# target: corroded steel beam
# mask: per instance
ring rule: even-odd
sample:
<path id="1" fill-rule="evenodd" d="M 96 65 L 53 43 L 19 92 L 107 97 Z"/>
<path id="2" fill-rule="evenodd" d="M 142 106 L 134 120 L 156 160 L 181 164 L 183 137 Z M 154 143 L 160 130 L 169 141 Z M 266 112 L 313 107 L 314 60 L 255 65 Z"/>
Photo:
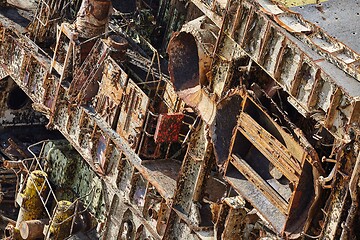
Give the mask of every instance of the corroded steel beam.
<path id="1" fill-rule="evenodd" d="M 288 101 L 301 113 L 307 117 L 316 112 L 321 112 L 324 125 L 335 137 L 350 141 L 351 126 L 359 121 L 356 111 L 360 89 L 356 68 L 350 66 L 356 62 L 345 63 L 337 56 L 328 52 L 315 44 L 317 40 L 308 41 L 305 34 L 309 31 L 315 33 L 321 30 L 302 19 L 300 15 L 287 12 L 274 4 L 257 3 L 245 0 L 239 2 L 235 16 L 230 14 L 228 19 L 223 19 L 226 38 L 227 36 L 267 73 L 290 95 Z M 195 0 L 193 2 L 199 6 L 210 19 L 214 12 L 206 10 L 210 8 L 205 4 Z M 357 54 L 347 49 L 340 43 L 335 43 L 331 40 L 332 45 L 340 44 L 342 51 L 351 55 L 351 59 L 358 59 Z M 292 19 L 296 24 L 292 25 L 287 19 Z M 300 38 L 293 37 L 292 33 L 296 33 Z M 308 47 L 319 48 L 317 52 Z M 301 27 L 295 30 L 295 25 Z M 325 39 L 331 39 L 328 35 Z M 335 93 L 337 97 L 333 100 Z M 337 66 L 341 66 L 340 70 Z"/>

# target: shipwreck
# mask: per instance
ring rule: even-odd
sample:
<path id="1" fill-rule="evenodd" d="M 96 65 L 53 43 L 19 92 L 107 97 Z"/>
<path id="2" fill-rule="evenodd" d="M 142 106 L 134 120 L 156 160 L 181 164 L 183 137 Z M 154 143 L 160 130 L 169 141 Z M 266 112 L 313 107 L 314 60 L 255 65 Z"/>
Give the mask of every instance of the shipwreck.
<path id="1" fill-rule="evenodd" d="M 285 239 L 360 239 L 359 189 L 360 185 L 360 39 L 360 0 L 292 0 L 38 0 L 34 1 L 0 0 L 0 229 L 3 239 L 134 239 L 138 240 Z"/>

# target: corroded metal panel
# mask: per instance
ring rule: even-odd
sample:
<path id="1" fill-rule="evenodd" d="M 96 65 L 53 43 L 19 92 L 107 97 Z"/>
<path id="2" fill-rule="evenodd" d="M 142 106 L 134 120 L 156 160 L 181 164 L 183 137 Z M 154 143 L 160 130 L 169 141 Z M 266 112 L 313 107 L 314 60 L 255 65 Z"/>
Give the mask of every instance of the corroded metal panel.
<path id="1" fill-rule="evenodd" d="M 123 94 L 122 103 L 120 111 L 119 118 L 116 130 L 119 135 L 126 139 L 131 147 L 135 150 L 140 142 L 141 129 L 144 123 L 147 110 L 149 102 L 149 98 L 130 78 Z"/>
<path id="2" fill-rule="evenodd" d="M 39 168 L 49 173 L 45 186 L 51 190 L 41 201 L 50 222 L 43 227 L 45 236 L 54 229 L 54 215 L 61 200 L 71 201 L 72 239 L 91 237 L 88 229 L 92 228 L 93 238 L 110 239 L 247 239 L 263 237 L 297 238 L 301 237 L 338 239 L 359 237 L 354 228 L 358 214 L 359 120 L 359 53 L 343 39 L 335 39 L 321 24 L 327 21 L 320 17 L 334 13 L 332 2 L 304 6 L 309 12 L 301 14 L 280 4 L 270 1 L 230 0 L 193 1 L 188 6 L 182 1 L 146 1 L 136 6 L 136 12 L 124 14 L 120 11 L 123 1 L 114 3 L 114 16 L 109 19 L 110 1 L 85 1 L 75 21 L 80 1 L 40 0 L 36 12 L 22 10 L 2 3 L 0 11 L 0 47 L 1 111 L 1 152 L 9 171 L 0 170 L 0 210 L 10 194 L 2 194 L 4 188 L 20 194 L 30 172 Z M 71 148 L 69 156 L 58 151 L 55 145 L 38 143 L 29 149 L 27 140 L 38 136 L 37 130 L 21 132 L 23 144 L 9 133 L 14 129 L 29 129 L 30 124 L 46 125 L 45 117 L 49 119 L 46 128 L 58 130 Z M 7 233 L 14 235 L 19 234 L 19 222 L 8 220 Z M 22 94 L 29 97 L 26 107 L 11 110 Z M 17 184 L 21 189 L 11 190 L 6 183 Z M 302 1 L 280 1 L 291 5 Z M 13 87 L 18 98 L 10 97 Z M 63 188 L 73 189 L 71 194 L 65 193 Z M 178 30 L 173 36 L 169 40 L 169 33 Z M 84 8 L 86 4 L 101 7 Z M 25 29 L 25 20 L 32 23 Z M 86 28 L 84 23 L 97 25 Z M 319 18 L 319 24 L 309 18 Z M 168 46 L 169 56 L 163 51 Z M 315 7 L 319 13 L 312 14 Z"/>
<path id="3" fill-rule="evenodd" d="M 162 114 L 159 116 L 154 137 L 155 141 L 155 142 L 159 143 L 168 142 L 177 142 L 179 138 L 179 135 L 182 124 L 182 121 L 184 117 L 184 115 L 180 113 L 177 113 L 173 114 Z"/>

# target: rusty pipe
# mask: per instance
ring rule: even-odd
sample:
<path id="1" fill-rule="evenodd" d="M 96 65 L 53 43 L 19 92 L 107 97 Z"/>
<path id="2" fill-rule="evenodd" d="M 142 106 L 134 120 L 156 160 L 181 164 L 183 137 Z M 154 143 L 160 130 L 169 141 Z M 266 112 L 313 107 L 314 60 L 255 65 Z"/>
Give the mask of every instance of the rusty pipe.
<path id="1" fill-rule="evenodd" d="M 20 170 L 24 169 L 24 167 L 22 161 L 12 161 L 6 160 L 3 162 L 3 166 L 8 169 L 22 169 Z"/>
<path id="2" fill-rule="evenodd" d="M 218 31 L 217 27 L 212 24 L 207 22 L 205 16 L 200 17 L 195 19 L 183 25 L 181 32 L 185 32 L 191 34 L 195 39 L 196 44 L 197 48 L 197 52 L 199 60 L 198 64 L 199 68 L 199 80 L 202 85 L 206 85 L 208 81 L 207 73 L 211 70 L 212 57 L 214 50 L 217 38 L 216 37 Z"/>
<path id="3" fill-rule="evenodd" d="M 185 28 L 182 29 L 185 31 L 178 32 L 173 35 L 168 45 L 167 52 L 169 55 L 169 67 L 170 78 L 173 84 L 177 94 L 186 104 L 196 109 L 204 121 L 208 124 L 212 123 L 216 114 L 216 102 L 211 98 L 209 93 L 202 86 L 207 83 L 207 75 L 210 71 L 211 55 L 211 50 L 203 45 L 211 46 L 215 40 L 210 37 L 212 36 L 205 35 L 203 29 L 196 32 L 193 31 L 194 26 L 189 22 Z M 204 45 L 208 40 L 210 42 Z"/>
<path id="4" fill-rule="evenodd" d="M 109 22 L 109 18 L 112 12 L 112 5 L 111 1 L 107 0 L 83 0 L 81 5 L 75 22 L 75 26 L 79 34 L 79 37 L 86 38 L 88 39 L 105 33 L 107 27 Z"/>
<path id="5" fill-rule="evenodd" d="M 22 239 L 20 235 L 20 233 L 18 229 L 13 224 L 9 223 L 6 227 L 4 233 L 4 234 L 7 240 L 8 239 L 18 240 Z"/>
<path id="6" fill-rule="evenodd" d="M 115 59 L 116 60 L 122 61 L 125 60 L 125 55 L 129 45 L 126 39 L 118 35 L 110 35 L 106 40 L 107 45 L 111 47 L 112 51 L 111 52 L 111 57 Z"/>
<path id="7" fill-rule="evenodd" d="M 17 224 L 16 223 L 16 221 L 5 216 L 1 214 L 0 215 L 0 219 L 5 222 L 7 222 L 13 225 Z"/>
<path id="8" fill-rule="evenodd" d="M 43 219 L 39 220 L 36 220 L 22 221 L 20 224 L 19 228 L 20 234 L 23 239 L 39 239 L 39 238 L 43 239 L 44 237 L 43 231 L 46 224 L 48 224 L 49 220 L 47 219 Z"/>
<path id="9" fill-rule="evenodd" d="M 340 239 L 345 240 L 350 239 L 350 228 L 351 230 L 354 223 L 354 222 L 356 214 L 359 208 L 358 189 L 358 185 L 360 178 L 360 154 L 359 154 L 356 161 L 351 177 L 349 183 L 349 191 L 351 199 L 352 202 L 346 220 L 344 225 L 343 223 L 343 228 Z"/>

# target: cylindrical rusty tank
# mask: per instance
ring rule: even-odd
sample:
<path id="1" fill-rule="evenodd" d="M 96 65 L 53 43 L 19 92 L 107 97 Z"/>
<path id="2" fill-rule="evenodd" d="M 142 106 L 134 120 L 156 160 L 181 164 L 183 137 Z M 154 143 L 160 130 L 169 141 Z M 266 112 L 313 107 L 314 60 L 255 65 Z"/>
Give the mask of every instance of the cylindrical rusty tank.
<path id="1" fill-rule="evenodd" d="M 106 42 L 111 48 L 112 49 L 111 53 L 111 57 L 115 59 L 116 60 L 122 61 L 126 59 L 125 58 L 126 50 L 127 50 L 129 46 L 128 41 L 124 38 L 118 35 L 111 35 L 107 38 Z"/>
<path id="2" fill-rule="evenodd" d="M 24 221 L 39 219 L 44 211 L 44 208 L 41 201 L 39 194 L 39 192 L 41 196 L 45 196 L 48 190 L 46 182 L 47 175 L 44 171 L 36 170 L 32 172 L 27 180 L 25 188 L 21 196 L 22 201 L 19 212 L 17 221 L 16 226 L 18 228 L 21 222 Z"/>
<path id="3" fill-rule="evenodd" d="M 48 237 L 49 239 L 60 240 L 67 238 L 70 234 L 72 221 L 74 216 L 75 206 L 71 202 L 64 200 L 58 202 L 54 216 L 52 221 L 50 224 L 49 229 L 49 233 Z"/>
<path id="4" fill-rule="evenodd" d="M 22 239 L 40 239 L 44 238 L 43 231 L 44 230 L 44 226 L 48 223 L 48 220 L 47 219 L 44 219 L 40 220 L 34 220 L 24 221 L 20 223 L 19 229 Z"/>
<path id="5" fill-rule="evenodd" d="M 112 5 L 111 1 L 107 0 L 84 0 L 79 10 L 75 23 L 76 28 L 79 34 L 79 37 L 86 38 L 91 38 L 100 35 L 105 32 L 109 22 L 109 18 L 112 12 Z"/>

